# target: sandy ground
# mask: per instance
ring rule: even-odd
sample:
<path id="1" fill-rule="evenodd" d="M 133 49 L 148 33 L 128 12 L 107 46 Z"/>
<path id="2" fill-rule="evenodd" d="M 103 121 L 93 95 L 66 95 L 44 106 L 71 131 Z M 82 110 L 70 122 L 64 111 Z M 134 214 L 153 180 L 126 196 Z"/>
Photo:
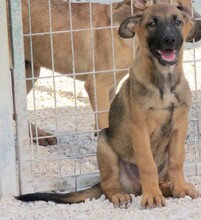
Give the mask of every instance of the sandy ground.
<path id="1" fill-rule="evenodd" d="M 68 220 L 66 219 L 75 220 L 120 220 L 125 219 L 129 220 L 133 219 L 140 220 L 201 220 L 201 197 L 193 200 L 189 196 L 181 199 L 176 199 L 170 198 L 166 199 L 166 206 L 162 208 L 146 209 L 142 209 L 140 206 L 141 197 L 133 197 L 133 202 L 128 209 L 124 209 L 116 208 L 103 196 L 99 199 L 90 201 L 86 201 L 85 203 L 69 205 L 57 204 L 50 202 L 46 203 L 41 201 L 33 203 L 23 203 L 20 201 L 15 200 L 12 196 L 4 196 L 0 201 L 0 219 L 3 220 L 45 220 Z M 195 185 L 197 189 L 201 192 L 201 177 L 192 177 L 188 179 L 188 180 Z"/>

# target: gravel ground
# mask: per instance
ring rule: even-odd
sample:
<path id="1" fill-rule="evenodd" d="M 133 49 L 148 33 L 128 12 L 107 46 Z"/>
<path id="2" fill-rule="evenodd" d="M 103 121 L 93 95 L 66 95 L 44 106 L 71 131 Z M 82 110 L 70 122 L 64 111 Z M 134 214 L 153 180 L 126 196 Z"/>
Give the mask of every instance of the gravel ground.
<path id="1" fill-rule="evenodd" d="M 201 197 L 194 200 L 188 197 L 180 199 L 176 199 L 170 198 L 166 199 L 166 206 L 162 208 L 148 209 L 142 209 L 140 206 L 141 197 L 133 197 L 133 202 L 128 209 L 124 209 L 116 208 L 103 196 L 99 199 L 90 201 L 86 201 L 85 203 L 69 205 L 57 204 L 50 202 L 46 203 L 46 202 L 23 203 L 15 200 L 12 196 L 4 196 L 0 201 L 0 219 L 3 220 L 11 219 L 14 220 L 30 220 L 35 219 L 46 220 L 55 220 L 57 219 L 64 220 L 68 219 L 73 220 L 117 220 L 124 219 L 131 220 L 129 219 L 144 220 L 201 220 Z M 201 192 L 201 177 L 193 177 L 189 178 L 190 182 L 195 184 L 197 189 Z"/>

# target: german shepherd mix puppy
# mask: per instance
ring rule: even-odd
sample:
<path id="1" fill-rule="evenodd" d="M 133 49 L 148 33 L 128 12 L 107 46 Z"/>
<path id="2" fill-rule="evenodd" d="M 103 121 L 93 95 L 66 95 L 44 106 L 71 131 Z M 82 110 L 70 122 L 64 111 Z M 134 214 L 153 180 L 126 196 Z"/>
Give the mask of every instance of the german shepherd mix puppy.
<path id="1" fill-rule="evenodd" d="M 127 207 L 131 200 L 130 194 L 139 195 L 143 194 L 141 205 L 148 208 L 159 207 L 165 205 L 164 197 L 171 196 L 180 198 L 188 195 L 193 198 L 199 197 L 199 194 L 192 185 L 185 182 L 183 170 L 184 156 L 184 147 L 188 122 L 188 112 L 191 105 L 191 92 L 187 81 L 184 76 L 182 64 L 183 48 L 183 42 L 188 38 L 193 38 L 196 30 L 195 23 L 189 15 L 180 11 L 175 7 L 167 3 L 161 3 L 148 7 L 145 11 L 136 13 L 134 16 L 127 19 L 122 23 L 119 29 L 120 36 L 124 38 L 132 38 L 136 33 L 139 39 L 139 44 L 140 50 L 130 70 L 129 78 L 124 83 L 122 87 L 112 103 L 109 114 L 109 128 L 102 130 L 98 142 L 97 158 L 100 170 L 101 183 L 90 189 L 81 192 L 66 194 L 58 194 L 38 193 L 19 196 L 18 199 L 25 201 L 33 201 L 37 200 L 52 201 L 63 203 L 81 202 L 88 198 L 96 197 L 97 198 L 103 193 L 116 206 L 123 206 Z"/>
<path id="2" fill-rule="evenodd" d="M 50 35 L 46 33 L 50 32 L 50 20 L 48 11 L 49 9 L 48 1 L 34 0 L 30 0 L 30 12 L 28 6 L 28 0 L 21 0 L 22 9 L 23 29 L 25 35 L 24 40 L 26 77 L 31 78 L 33 74 L 35 82 L 40 74 L 40 68 L 43 67 L 54 70 L 59 73 L 72 75 L 73 71 L 72 60 L 74 59 L 75 65 L 75 73 L 93 72 L 91 34 L 90 29 L 90 16 L 89 3 L 84 3 L 80 4 L 67 2 L 62 0 L 51 0 L 52 31 L 55 32 L 52 37 L 54 57 L 54 67 L 51 62 L 52 52 L 50 46 Z M 115 90 L 113 68 L 117 69 L 116 74 L 116 84 L 128 73 L 124 69 L 129 68 L 132 64 L 133 51 L 132 44 L 132 40 L 127 40 L 123 39 L 118 36 L 118 30 L 114 27 L 113 32 L 115 65 L 112 60 L 113 54 L 111 44 L 112 38 L 110 29 L 98 29 L 101 27 L 110 27 L 113 21 L 113 26 L 119 26 L 124 19 L 131 15 L 131 4 L 130 0 L 126 0 L 121 3 L 113 3 L 112 5 L 95 3 L 91 4 L 93 24 L 93 40 L 95 68 L 96 71 L 103 71 L 108 70 L 108 73 L 97 73 L 95 81 L 96 87 L 94 83 L 94 79 L 92 74 L 76 74 L 76 79 L 84 81 L 86 90 L 92 107 L 94 111 L 98 111 L 97 118 L 97 128 L 102 129 L 108 127 L 108 110 L 115 94 Z M 191 0 L 171 0 L 172 3 L 182 11 L 186 12 L 192 16 L 192 5 Z M 146 9 L 146 4 L 150 1 L 144 0 L 135 0 L 133 4 L 134 6 L 134 11 Z M 40 145 L 56 144 L 55 138 L 49 137 L 38 139 Z M 74 30 L 85 29 L 84 31 L 77 31 L 73 32 L 73 36 L 74 58 L 72 53 L 72 44 L 71 33 L 63 30 L 70 30 L 71 25 L 70 20 L 70 10 L 72 15 L 72 25 Z M 201 40 L 201 21 L 197 20 L 197 33 L 195 36 L 195 41 Z M 35 35 L 32 36 L 33 54 L 33 60 L 32 60 L 30 48 L 30 29 Z M 50 134 L 38 128 L 37 132 L 39 137 L 49 136 Z M 33 85 L 32 80 L 27 80 L 27 93 L 32 89 Z M 34 138 L 36 135 L 36 129 L 32 124 L 32 133 Z M 154 0 L 153 3 L 159 3 L 163 1 L 169 2 L 170 0 Z M 194 11 L 194 16 L 200 18 L 200 15 Z M 33 62 L 34 74 L 32 70 L 31 62 Z M 44 33 L 44 35 L 37 35 L 37 33 Z M 64 31 L 64 33 L 56 33 L 59 31 Z M 31 28 L 30 25 L 29 17 L 31 20 Z"/>

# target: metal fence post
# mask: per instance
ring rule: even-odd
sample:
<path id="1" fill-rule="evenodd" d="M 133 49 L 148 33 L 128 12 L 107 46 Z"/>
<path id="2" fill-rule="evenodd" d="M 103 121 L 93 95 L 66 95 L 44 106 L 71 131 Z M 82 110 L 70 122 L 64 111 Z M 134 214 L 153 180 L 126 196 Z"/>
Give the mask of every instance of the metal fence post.
<path id="1" fill-rule="evenodd" d="M 6 0 L 4 0 L 0 2 L 0 52 L 0 109 L 0 196 L 5 194 L 12 193 L 13 195 L 17 195 L 17 183 L 16 166 L 15 143 L 14 136 L 13 117 L 12 119 L 13 112 L 12 93 L 11 76 L 9 64 L 9 53 L 8 40 L 7 23 L 6 4 Z"/>
<path id="2" fill-rule="evenodd" d="M 22 19 L 21 0 L 10 0 L 9 2 L 10 14 L 12 46 L 13 69 L 14 87 L 15 110 L 16 114 L 16 127 L 17 139 L 16 143 L 17 147 L 18 171 L 19 179 L 19 192 L 21 195 L 24 181 L 26 182 L 26 178 L 22 178 L 23 174 L 22 173 L 23 168 L 22 161 L 26 159 L 29 159 L 30 155 L 30 151 L 28 127 L 27 112 L 26 89 L 25 66 L 24 59 L 25 61 L 24 54 L 23 34 Z"/>

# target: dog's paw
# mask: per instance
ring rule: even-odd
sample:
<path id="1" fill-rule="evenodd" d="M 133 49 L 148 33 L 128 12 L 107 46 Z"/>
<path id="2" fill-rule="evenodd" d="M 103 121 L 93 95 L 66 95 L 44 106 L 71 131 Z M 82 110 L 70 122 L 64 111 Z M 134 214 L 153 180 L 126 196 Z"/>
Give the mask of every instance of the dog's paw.
<path id="1" fill-rule="evenodd" d="M 31 129 L 37 129 L 37 134 L 38 132 L 37 136 L 39 137 L 38 140 L 38 144 L 43 146 L 52 145 L 56 145 L 57 143 L 57 139 L 56 137 L 52 137 L 52 134 L 49 133 L 39 128 L 36 128 L 35 126 Z M 37 143 L 37 139 L 36 139 L 33 141 Z M 36 137 L 36 135 L 34 135 L 32 136 Z M 34 133 L 35 134 L 35 130 Z"/>
<path id="2" fill-rule="evenodd" d="M 200 195 L 200 194 L 195 188 L 192 184 L 188 183 L 185 183 L 179 186 L 173 185 L 172 188 L 172 192 L 174 197 L 178 198 L 182 198 L 186 196 L 189 196 L 194 199 L 195 198 L 199 197 Z"/>
<path id="3" fill-rule="evenodd" d="M 144 208 L 150 208 L 161 207 L 165 206 L 165 199 L 162 194 L 163 193 L 157 192 L 159 193 L 153 193 L 155 194 L 149 193 L 145 193 L 142 198 L 141 205 Z"/>
<path id="4" fill-rule="evenodd" d="M 132 199 L 131 195 L 122 193 L 119 193 L 115 194 L 112 198 L 112 203 L 113 203 L 115 207 L 126 208 L 128 208 L 130 205 L 132 201 Z"/>
<path id="5" fill-rule="evenodd" d="M 47 137 L 39 139 L 38 140 L 39 145 L 45 146 L 52 145 L 56 145 L 57 143 L 57 139 L 54 137 Z"/>

